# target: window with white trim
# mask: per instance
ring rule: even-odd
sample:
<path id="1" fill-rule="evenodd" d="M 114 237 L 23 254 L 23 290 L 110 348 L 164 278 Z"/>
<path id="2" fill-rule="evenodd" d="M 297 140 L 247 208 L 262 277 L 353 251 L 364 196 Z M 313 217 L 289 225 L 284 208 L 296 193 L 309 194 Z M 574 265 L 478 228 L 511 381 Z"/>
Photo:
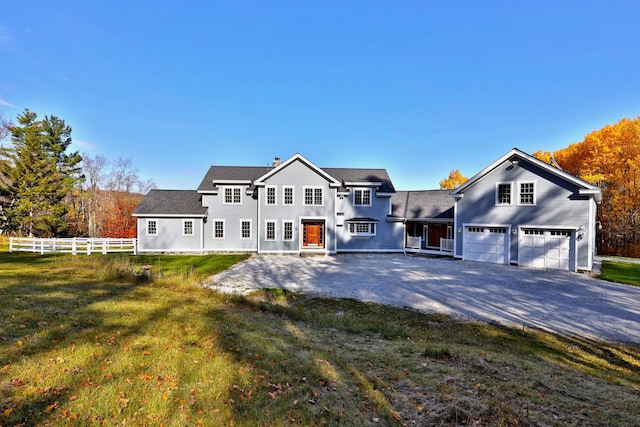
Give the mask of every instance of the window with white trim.
<path id="1" fill-rule="evenodd" d="M 354 206 L 371 206 L 371 189 L 354 189 L 354 198 L 353 202 Z"/>
<path id="2" fill-rule="evenodd" d="M 523 229 L 524 234 L 527 235 L 544 235 L 544 230 L 540 229 Z"/>
<path id="3" fill-rule="evenodd" d="M 213 220 L 213 238 L 216 239 L 224 239 L 225 237 L 225 220 L 221 219 L 217 219 L 219 220 Z"/>
<path id="4" fill-rule="evenodd" d="M 276 221 L 271 220 L 267 220 L 266 222 L 265 220 L 265 240 L 269 241 L 273 241 L 276 240 Z"/>
<path id="5" fill-rule="evenodd" d="M 147 220 L 147 233 L 145 233 L 149 236 L 157 236 L 158 231 L 157 224 L 157 220 Z"/>
<path id="6" fill-rule="evenodd" d="M 294 205 L 294 187 L 292 186 L 284 186 L 283 189 L 283 205 L 292 206 Z"/>
<path id="7" fill-rule="evenodd" d="M 283 222 L 283 240 L 285 241 L 289 241 L 293 240 L 293 221 L 286 220 L 284 221 Z"/>
<path id="8" fill-rule="evenodd" d="M 519 185 L 519 205 L 535 205 L 536 200 L 535 199 L 535 182 L 520 182 Z"/>
<path id="9" fill-rule="evenodd" d="M 376 233 L 376 222 L 349 222 L 349 233 L 354 236 L 374 236 Z"/>
<path id="10" fill-rule="evenodd" d="M 240 238 L 243 239 L 251 239 L 251 228 L 252 221 L 250 220 L 241 220 L 240 223 Z"/>
<path id="11" fill-rule="evenodd" d="M 224 204 L 241 204 L 241 188 L 237 187 L 226 187 L 224 190 Z"/>
<path id="12" fill-rule="evenodd" d="M 512 187 L 511 183 L 496 183 L 496 205 L 511 205 L 512 201 Z"/>
<path id="13" fill-rule="evenodd" d="M 305 187 L 304 190 L 304 205 L 310 205 L 323 206 L 323 187 Z"/>
<path id="14" fill-rule="evenodd" d="M 184 220 L 183 223 L 183 236 L 193 236 L 194 234 L 194 225 L 193 220 Z"/>
<path id="15" fill-rule="evenodd" d="M 266 189 L 266 205 L 275 205 L 277 204 L 276 193 L 277 189 L 276 186 L 267 186 Z"/>

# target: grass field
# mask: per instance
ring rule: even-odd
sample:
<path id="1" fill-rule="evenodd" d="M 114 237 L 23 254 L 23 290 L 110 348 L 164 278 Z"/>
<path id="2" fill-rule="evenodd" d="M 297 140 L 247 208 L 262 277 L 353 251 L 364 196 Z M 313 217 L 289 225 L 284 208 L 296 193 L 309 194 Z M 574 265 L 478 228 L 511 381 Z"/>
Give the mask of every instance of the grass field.
<path id="1" fill-rule="evenodd" d="M 68 256 L 12 254 L 0 250 L 0 425 L 218 426 L 407 425 L 638 425 L 640 414 L 640 348 L 478 323 L 458 323 L 449 318 L 349 300 L 311 299 L 277 290 L 267 290 L 248 297 L 223 296 L 197 286 L 202 278 L 244 259 L 234 255 L 153 257 L 107 256 Z M 151 265 L 151 278 L 141 275 L 143 265 Z"/>
<path id="2" fill-rule="evenodd" d="M 627 262 L 603 261 L 601 274 L 598 278 L 605 280 L 637 286 L 640 286 L 640 264 L 629 263 Z"/>

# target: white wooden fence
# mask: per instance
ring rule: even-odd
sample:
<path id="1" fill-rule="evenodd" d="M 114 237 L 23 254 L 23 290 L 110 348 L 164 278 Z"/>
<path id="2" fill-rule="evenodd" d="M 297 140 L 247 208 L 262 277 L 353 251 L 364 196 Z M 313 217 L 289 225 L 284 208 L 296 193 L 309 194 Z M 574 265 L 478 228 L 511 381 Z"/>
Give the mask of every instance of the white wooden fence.
<path id="1" fill-rule="evenodd" d="M 98 253 L 104 254 L 116 252 L 128 252 L 135 255 L 137 252 L 137 242 L 135 238 L 124 239 L 104 238 L 24 238 L 10 237 L 10 252 L 30 252 L 43 254 L 56 252 L 61 253 L 70 253 L 74 255 Z"/>

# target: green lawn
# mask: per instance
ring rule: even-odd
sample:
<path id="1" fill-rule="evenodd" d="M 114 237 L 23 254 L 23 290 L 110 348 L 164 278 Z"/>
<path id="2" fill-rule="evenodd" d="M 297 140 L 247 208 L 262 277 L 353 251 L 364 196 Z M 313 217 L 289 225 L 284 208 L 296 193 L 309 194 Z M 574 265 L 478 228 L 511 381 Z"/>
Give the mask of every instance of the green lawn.
<path id="1" fill-rule="evenodd" d="M 640 286 L 640 264 L 612 261 L 602 261 L 602 271 L 598 278 L 614 282 L 632 285 L 636 286 Z"/>
<path id="2" fill-rule="evenodd" d="M 100 257 L 14 254 L 0 253 L 0 425 L 218 426 L 405 425 L 637 425 L 640 388 L 640 348 L 478 323 L 461 323 L 441 315 L 430 315 L 351 300 L 314 299 L 270 289 L 245 298 L 220 295 L 196 285 L 202 278 L 244 259 L 238 255 L 133 257 L 124 255 Z M 150 281 L 139 275 L 143 265 L 152 265 Z"/>

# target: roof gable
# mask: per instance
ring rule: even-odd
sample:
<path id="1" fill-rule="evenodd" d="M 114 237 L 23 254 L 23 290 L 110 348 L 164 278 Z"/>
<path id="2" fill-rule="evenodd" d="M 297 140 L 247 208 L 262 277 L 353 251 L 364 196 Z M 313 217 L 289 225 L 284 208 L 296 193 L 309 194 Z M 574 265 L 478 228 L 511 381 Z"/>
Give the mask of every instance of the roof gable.
<path id="1" fill-rule="evenodd" d="M 285 161 L 281 164 L 275 167 L 260 177 L 255 181 L 255 185 L 259 186 L 261 185 L 265 185 L 265 181 L 274 175 L 285 169 L 289 165 L 297 161 L 303 164 L 316 173 L 321 176 L 329 182 L 331 186 L 338 187 L 340 184 L 338 180 L 322 169 L 317 166 L 300 154 L 298 153 Z"/>
<path id="2" fill-rule="evenodd" d="M 601 192 L 600 188 L 570 174 L 548 164 L 516 148 L 514 148 L 501 157 L 454 190 L 450 192 L 450 197 L 462 198 L 464 191 L 476 183 L 498 167 L 507 161 L 517 162 L 522 161 L 528 162 L 549 173 L 578 187 L 580 194 L 592 196 L 597 202 L 601 201 Z"/>

